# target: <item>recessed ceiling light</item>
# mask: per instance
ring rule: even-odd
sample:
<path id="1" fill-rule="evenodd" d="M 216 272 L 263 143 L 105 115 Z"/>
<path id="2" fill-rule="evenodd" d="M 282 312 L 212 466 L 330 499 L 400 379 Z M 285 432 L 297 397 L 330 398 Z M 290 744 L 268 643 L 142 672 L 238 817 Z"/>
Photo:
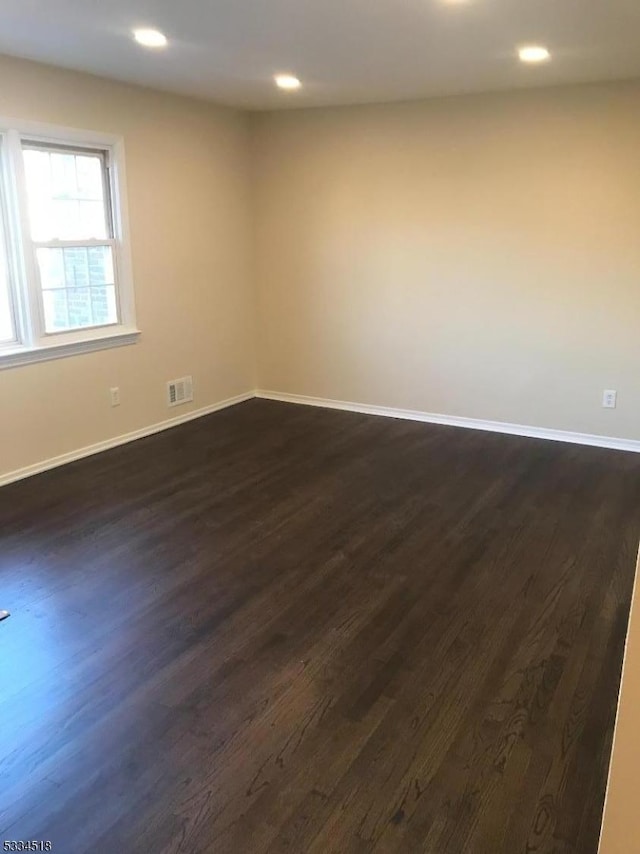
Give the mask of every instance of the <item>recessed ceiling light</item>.
<path id="1" fill-rule="evenodd" d="M 276 84 L 279 88 L 290 91 L 298 89 L 301 87 L 301 81 L 296 77 L 289 74 L 277 74 L 274 78 Z"/>
<path id="2" fill-rule="evenodd" d="M 133 31 L 134 39 L 140 44 L 146 47 L 155 48 L 163 47 L 167 45 L 167 39 L 165 35 L 159 31 L 154 29 L 137 29 Z"/>
<path id="3" fill-rule="evenodd" d="M 548 61 L 551 56 L 549 50 L 542 46 L 531 45 L 522 47 L 518 50 L 518 54 L 521 61 L 527 63 L 540 63 Z"/>

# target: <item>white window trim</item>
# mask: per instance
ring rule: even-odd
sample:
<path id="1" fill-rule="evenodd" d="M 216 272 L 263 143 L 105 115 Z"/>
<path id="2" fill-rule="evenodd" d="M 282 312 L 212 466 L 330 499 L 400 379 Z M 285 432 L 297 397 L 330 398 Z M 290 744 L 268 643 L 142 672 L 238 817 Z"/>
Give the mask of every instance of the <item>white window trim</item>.
<path id="1" fill-rule="evenodd" d="M 120 136 L 4 117 L 0 117 L 0 128 L 8 153 L 4 160 L 6 168 L 3 177 L 9 211 L 10 244 L 7 248 L 15 275 L 25 284 L 13 293 L 15 320 L 20 343 L 0 346 L 0 369 L 8 368 L 136 343 L 141 333 L 136 326 L 125 169 L 124 142 Z M 30 234 L 21 143 L 22 138 L 33 140 L 107 150 L 109 155 L 109 170 L 115 245 L 115 262 L 118 272 L 117 296 L 120 322 L 114 325 L 56 333 L 45 333 L 36 284 L 35 256 L 25 239 Z M 11 231 L 12 224 L 17 221 L 20 226 L 20 235 Z"/>

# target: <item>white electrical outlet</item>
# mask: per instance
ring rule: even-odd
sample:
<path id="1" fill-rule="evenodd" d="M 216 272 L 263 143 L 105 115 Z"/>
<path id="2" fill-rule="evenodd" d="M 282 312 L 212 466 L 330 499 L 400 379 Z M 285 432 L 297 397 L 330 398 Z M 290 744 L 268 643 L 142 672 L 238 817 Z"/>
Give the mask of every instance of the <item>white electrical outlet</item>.
<path id="1" fill-rule="evenodd" d="M 120 394 L 119 387 L 111 387 L 110 390 L 110 395 L 111 407 L 115 407 L 120 405 Z"/>
<path id="2" fill-rule="evenodd" d="M 617 400 L 617 391 L 609 389 L 603 391 L 602 406 L 604 408 L 609 408 L 613 409 L 616 408 Z"/>

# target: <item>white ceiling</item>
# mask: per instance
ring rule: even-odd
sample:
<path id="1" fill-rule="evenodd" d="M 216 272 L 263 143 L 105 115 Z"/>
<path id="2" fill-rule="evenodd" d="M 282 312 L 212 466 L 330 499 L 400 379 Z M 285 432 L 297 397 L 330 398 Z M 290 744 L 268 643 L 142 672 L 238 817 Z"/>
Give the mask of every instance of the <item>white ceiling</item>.
<path id="1" fill-rule="evenodd" d="M 0 51 L 141 84 L 250 108 L 270 108 L 410 99 L 426 96 L 640 76 L 640 0 L 0 0 Z M 543 66 L 524 66 L 515 59 L 515 47 L 524 43 L 544 43 L 553 53 L 553 61 Z M 157 27 L 169 37 L 169 47 L 161 51 L 145 50 L 131 40 L 132 27 Z M 273 87 L 272 74 L 291 71 L 302 79 L 304 88 L 294 93 L 283 93 Z"/>

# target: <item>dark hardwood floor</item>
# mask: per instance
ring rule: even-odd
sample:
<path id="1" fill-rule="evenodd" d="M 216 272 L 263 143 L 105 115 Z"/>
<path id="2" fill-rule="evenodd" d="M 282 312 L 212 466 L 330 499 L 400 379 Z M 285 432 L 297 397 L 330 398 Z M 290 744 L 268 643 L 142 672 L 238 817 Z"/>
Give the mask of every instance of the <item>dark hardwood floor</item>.
<path id="1" fill-rule="evenodd" d="M 0 627 L 0 840 L 52 840 L 54 852 L 292 854 L 423 852 L 434 854 L 596 854 L 640 524 L 640 455 L 255 400 L 172 430 L 0 490 L 0 605 L 13 613 Z"/>

